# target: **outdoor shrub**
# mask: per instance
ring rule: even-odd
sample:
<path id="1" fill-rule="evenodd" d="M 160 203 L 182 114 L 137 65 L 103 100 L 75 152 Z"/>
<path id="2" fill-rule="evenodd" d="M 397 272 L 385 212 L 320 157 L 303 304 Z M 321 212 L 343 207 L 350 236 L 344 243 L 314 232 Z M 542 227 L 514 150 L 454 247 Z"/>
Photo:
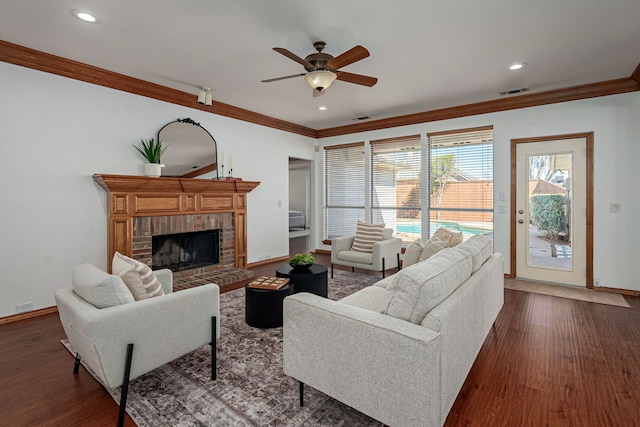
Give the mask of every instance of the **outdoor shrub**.
<path id="1" fill-rule="evenodd" d="M 532 223 L 550 239 L 557 240 L 560 234 L 566 230 L 567 219 L 565 213 L 565 207 L 566 199 L 565 195 L 559 194 L 537 194 L 530 197 L 530 209 Z"/>

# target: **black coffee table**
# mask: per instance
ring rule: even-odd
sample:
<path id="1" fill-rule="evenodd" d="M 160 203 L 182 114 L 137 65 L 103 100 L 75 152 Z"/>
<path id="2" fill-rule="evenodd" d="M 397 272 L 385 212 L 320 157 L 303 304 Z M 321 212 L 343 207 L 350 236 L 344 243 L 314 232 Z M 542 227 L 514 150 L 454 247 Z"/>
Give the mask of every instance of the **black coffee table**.
<path id="1" fill-rule="evenodd" d="M 290 279 L 290 284 L 293 284 L 295 293 L 304 292 L 309 292 L 326 298 L 328 295 L 328 271 L 327 267 L 321 264 L 312 264 L 309 268 L 301 270 L 293 269 L 289 264 L 284 264 L 276 267 L 276 277 L 285 277 Z"/>
<path id="2" fill-rule="evenodd" d="M 245 287 L 245 321 L 250 326 L 258 328 L 274 328 L 283 326 L 283 301 L 285 297 L 294 294 L 294 287 L 290 282 L 279 289 L 275 290 L 252 288 L 247 284 Z"/>

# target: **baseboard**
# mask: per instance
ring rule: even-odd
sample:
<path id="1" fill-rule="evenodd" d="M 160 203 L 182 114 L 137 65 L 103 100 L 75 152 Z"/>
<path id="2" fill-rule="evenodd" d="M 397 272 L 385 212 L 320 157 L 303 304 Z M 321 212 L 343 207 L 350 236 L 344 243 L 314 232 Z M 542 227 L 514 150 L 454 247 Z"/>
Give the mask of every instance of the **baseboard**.
<path id="1" fill-rule="evenodd" d="M 623 295 L 633 296 L 637 297 L 640 296 L 640 291 L 636 291 L 632 290 L 616 288 L 605 287 L 597 286 L 599 287 L 594 287 L 594 290 L 602 292 L 615 293 Z"/>
<path id="2" fill-rule="evenodd" d="M 54 306 L 45 308 L 12 315 L 4 317 L 0 317 L 0 325 L 11 323 L 23 320 L 53 313 L 57 313 L 57 306 Z"/>
<path id="3" fill-rule="evenodd" d="M 275 262 L 284 261 L 288 261 L 289 257 L 290 256 L 285 256 L 281 257 L 273 258 L 246 264 L 246 268 L 252 268 L 267 264 L 269 264 Z"/>

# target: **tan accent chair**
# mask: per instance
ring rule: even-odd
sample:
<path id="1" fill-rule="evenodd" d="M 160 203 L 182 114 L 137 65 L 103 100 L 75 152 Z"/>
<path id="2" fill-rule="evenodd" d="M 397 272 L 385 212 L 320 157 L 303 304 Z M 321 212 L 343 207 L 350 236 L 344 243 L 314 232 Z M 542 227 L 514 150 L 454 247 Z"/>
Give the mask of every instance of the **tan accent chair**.
<path id="1" fill-rule="evenodd" d="M 373 244 L 373 249 L 371 253 L 354 251 L 351 249 L 355 236 L 343 236 L 332 239 L 331 260 L 331 276 L 333 279 L 334 264 L 343 265 L 352 267 L 352 272 L 357 268 L 376 271 L 381 271 L 384 278 L 386 270 L 394 268 L 400 269 L 400 256 L 402 245 L 402 238 L 393 237 L 393 229 L 389 228 L 384 228 L 382 240 Z"/>

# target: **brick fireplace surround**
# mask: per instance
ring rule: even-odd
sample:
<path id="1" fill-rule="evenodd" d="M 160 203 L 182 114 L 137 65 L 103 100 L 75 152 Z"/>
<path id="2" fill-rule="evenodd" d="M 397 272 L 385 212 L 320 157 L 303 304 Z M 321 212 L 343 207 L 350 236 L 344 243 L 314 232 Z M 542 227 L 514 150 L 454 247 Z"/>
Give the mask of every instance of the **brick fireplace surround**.
<path id="1" fill-rule="evenodd" d="M 247 256 L 246 215 L 246 195 L 260 184 L 259 182 L 162 177 L 157 178 L 116 175 L 101 175 L 97 174 L 92 177 L 108 194 L 108 257 L 107 264 L 110 268 L 112 258 L 115 251 L 139 260 L 151 266 L 151 236 L 195 231 L 220 230 L 220 259 L 218 264 L 174 273 L 174 278 L 179 279 L 200 274 L 230 269 L 246 267 Z"/>
<path id="2" fill-rule="evenodd" d="M 216 213 L 189 215 L 183 215 L 144 217 L 136 217 L 133 222 L 133 258 L 150 266 L 152 265 L 152 236 L 211 230 L 220 230 L 219 253 L 219 260 L 218 264 L 205 267 L 196 268 L 184 271 L 174 272 L 174 279 L 231 268 L 235 268 L 235 237 L 234 216 L 232 212 L 227 213 Z"/>

